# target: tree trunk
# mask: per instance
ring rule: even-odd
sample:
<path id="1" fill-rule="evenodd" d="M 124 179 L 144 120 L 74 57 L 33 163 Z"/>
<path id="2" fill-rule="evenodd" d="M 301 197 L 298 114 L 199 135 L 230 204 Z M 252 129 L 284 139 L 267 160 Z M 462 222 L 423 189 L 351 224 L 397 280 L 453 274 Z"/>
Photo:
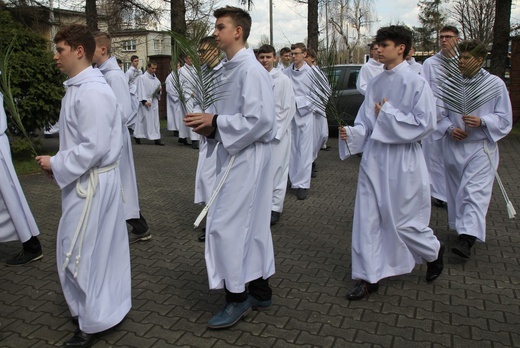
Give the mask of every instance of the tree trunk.
<path id="1" fill-rule="evenodd" d="M 93 32 L 99 31 L 98 24 L 98 17 L 97 13 L 96 0 L 86 0 L 85 8 L 86 20 L 87 25 L 90 31 Z"/>
<path id="2" fill-rule="evenodd" d="M 495 20 L 493 30 L 493 43 L 491 55 L 491 61 L 490 72 L 504 79 L 506 67 L 510 29 L 510 23 L 512 0 L 501 0 L 496 2 Z"/>
<path id="3" fill-rule="evenodd" d="M 171 30 L 180 34 L 186 35 L 187 30 L 186 21 L 185 17 L 186 9 L 184 0 L 171 0 Z M 175 50 L 176 41 L 173 37 L 171 39 L 172 55 Z"/>
<path id="4" fill-rule="evenodd" d="M 308 0 L 308 43 L 307 47 L 318 51 L 318 0 Z"/>

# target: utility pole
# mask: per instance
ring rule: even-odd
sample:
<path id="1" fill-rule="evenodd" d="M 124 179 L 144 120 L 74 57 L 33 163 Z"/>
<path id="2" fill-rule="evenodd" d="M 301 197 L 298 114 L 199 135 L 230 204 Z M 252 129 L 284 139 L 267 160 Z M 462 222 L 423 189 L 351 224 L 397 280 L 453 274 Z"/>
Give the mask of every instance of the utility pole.
<path id="1" fill-rule="evenodd" d="M 273 40 L 273 0 L 269 0 L 269 11 L 270 29 L 270 45 L 274 47 Z"/>

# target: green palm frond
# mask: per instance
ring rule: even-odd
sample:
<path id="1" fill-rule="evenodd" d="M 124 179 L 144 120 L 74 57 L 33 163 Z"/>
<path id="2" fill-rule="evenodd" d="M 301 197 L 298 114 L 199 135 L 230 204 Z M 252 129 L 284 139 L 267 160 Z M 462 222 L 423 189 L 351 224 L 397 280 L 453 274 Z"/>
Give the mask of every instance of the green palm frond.
<path id="1" fill-rule="evenodd" d="M 436 82 L 438 86 L 435 96 L 445 104 L 441 106 L 451 111 L 463 115 L 469 115 L 483 105 L 496 97 L 500 94 L 500 88 L 495 84 L 489 84 L 489 74 L 480 69 L 480 63 L 475 61 L 466 69 L 474 71 L 478 71 L 474 76 L 470 77 L 463 76 L 459 65 L 460 57 L 460 52 L 455 49 L 453 57 L 442 57 L 441 69 L 439 71 L 439 76 Z"/>
<path id="2" fill-rule="evenodd" d="M 0 69 L 1 73 L 0 78 L 0 90 L 4 97 L 5 108 L 15 126 L 18 130 L 27 140 L 35 157 L 37 154 L 34 145 L 25 128 L 22 121 L 22 117 L 18 110 L 16 102 L 12 92 L 11 83 L 11 77 L 10 58 L 13 52 L 13 47 L 16 37 L 16 35 L 4 51 L 0 46 Z"/>
<path id="3" fill-rule="evenodd" d="M 187 88 L 191 89 L 193 93 L 192 97 L 195 103 L 204 111 L 208 110 L 211 106 L 224 97 L 218 77 L 219 71 L 209 67 L 217 64 L 220 57 L 214 57 L 213 61 L 203 62 L 197 51 L 198 43 L 202 38 L 207 36 L 207 32 L 194 33 L 191 40 L 180 34 L 173 31 L 169 33 L 174 40 L 174 46 L 172 63 L 174 64 L 172 70 L 173 84 L 185 111 L 187 110 L 187 98 L 185 98 L 184 93 Z M 179 75 L 176 67 L 183 57 L 187 57 L 191 60 L 193 68 L 187 69 L 188 72 L 187 85 Z"/>

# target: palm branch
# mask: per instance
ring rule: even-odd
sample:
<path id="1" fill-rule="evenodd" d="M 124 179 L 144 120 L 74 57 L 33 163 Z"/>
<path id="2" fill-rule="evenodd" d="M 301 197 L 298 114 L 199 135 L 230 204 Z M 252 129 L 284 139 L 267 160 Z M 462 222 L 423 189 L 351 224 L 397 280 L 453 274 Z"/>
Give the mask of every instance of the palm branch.
<path id="1" fill-rule="evenodd" d="M 470 70 L 478 71 L 473 77 L 464 77 L 459 66 L 460 56 L 460 51 L 454 48 L 454 54 L 450 57 L 441 56 L 441 66 L 439 70 L 439 76 L 437 82 L 436 97 L 443 102 L 442 107 L 458 114 L 463 115 L 469 115 L 480 107 L 498 96 L 501 91 L 498 85 L 488 83 L 489 73 L 480 70 L 480 63 L 476 60 L 467 68 Z"/>
<path id="2" fill-rule="evenodd" d="M 322 70 L 316 67 L 311 67 L 311 72 L 309 75 L 311 86 L 308 86 L 313 92 L 309 100 L 312 106 L 319 111 L 319 113 L 328 119 L 334 120 L 336 124 L 341 127 L 345 126 L 346 124 L 343 118 L 345 112 L 338 110 L 336 102 L 339 94 L 338 81 L 338 77 L 335 72 L 334 66 L 337 60 L 337 51 L 335 39 L 333 40 L 329 47 L 319 51 L 317 59 L 320 66 L 325 68 Z M 350 150 L 347 141 L 345 140 L 348 152 Z"/>
<path id="3" fill-rule="evenodd" d="M 31 148 L 33 155 L 38 156 L 34 146 L 34 145 L 25 128 L 22 121 L 22 117 L 19 112 L 12 92 L 11 83 L 11 79 L 10 58 L 13 52 L 13 47 L 16 37 L 14 37 L 4 52 L 0 47 L 0 90 L 4 97 L 5 108 L 11 119 L 14 125 L 18 130 L 27 140 Z"/>
<path id="4" fill-rule="evenodd" d="M 172 31 L 168 33 L 174 38 L 174 44 L 172 64 L 172 72 L 173 84 L 179 96 L 182 105 L 186 112 L 188 99 L 184 97 L 184 91 L 188 88 L 193 91 L 192 96 L 194 103 L 198 105 L 204 112 L 219 100 L 223 98 L 222 85 L 218 80 L 219 71 L 208 67 L 214 65 L 218 62 L 219 58 L 215 56 L 211 62 L 203 62 L 197 51 L 198 42 L 204 37 L 207 36 L 205 32 L 195 33 L 191 40 L 180 34 Z M 187 69 L 188 75 L 186 81 L 181 78 L 176 68 L 174 69 L 180 61 L 182 57 L 186 57 L 190 58 L 193 68 Z"/>

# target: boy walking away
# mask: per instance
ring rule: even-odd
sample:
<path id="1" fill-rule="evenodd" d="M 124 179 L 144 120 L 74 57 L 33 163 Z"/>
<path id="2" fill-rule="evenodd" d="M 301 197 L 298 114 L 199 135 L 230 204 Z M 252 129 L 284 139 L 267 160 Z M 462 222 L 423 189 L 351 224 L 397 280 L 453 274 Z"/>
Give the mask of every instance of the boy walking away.
<path id="1" fill-rule="evenodd" d="M 216 19 L 214 34 L 217 43 L 226 56 L 222 63 L 220 78 L 224 81 L 219 92 L 220 99 L 214 104 L 217 114 L 202 113 L 186 115 L 185 123 L 196 132 L 207 137 L 209 153 L 216 150 L 215 186 L 223 184 L 207 214 L 205 255 L 210 289 L 226 289 L 226 305 L 207 323 L 210 329 L 220 329 L 233 326 L 253 309 L 270 307 L 272 292 L 268 280 L 275 272 L 274 253 L 269 221 L 272 197 L 273 177 L 271 173 L 271 142 L 276 134 L 276 121 L 272 79 L 264 68 L 258 63 L 252 50 L 244 48 L 251 26 L 251 16 L 242 9 L 228 6 L 214 11 Z"/>
<path id="2" fill-rule="evenodd" d="M 458 240 L 451 250 L 464 259 L 469 259 L 472 247 L 476 240 L 484 242 L 486 237 L 486 216 L 492 193 L 493 183 L 499 160 L 498 141 L 510 132 L 512 125 L 512 107 L 504 81 L 481 68 L 487 55 L 487 49 L 476 40 L 459 43 L 458 48 L 459 55 L 459 65 L 465 84 L 479 91 L 481 97 L 472 99 L 481 105 L 469 115 L 462 115 L 447 108 L 442 111 L 437 130 L 434 134 L 434 140 L 442 139 L 446 176 L 449 228 L 457 230 Z M 472 103 L 468 92 L 466 100 L 460 103 Z"/>
<path id="3" fill-rule="evenodd" d="M 131 308 L 131 284 L 129 246 L 121 193 L 121 182 L 118 165 L 122 147 L 121 111 L 118 106 L 115 95 L 100 71 L 92 68 L 92 59 L 96 46 L 95 39 L 85 25 L 70 25 L 59 30 L 54 39 L 56 50 L 54 57 L 58 68 L 69 77 L 64 83 L 66 90 L 60 113 L 60 148 L 55 156 L 37 156 L 37 161 L 47 176 L 54 179 L 62 191 L 62 214 L 58 230 L 56 251 L 58 272 L 64 295 L 72 316 L 79 326 L 74 335 L 64 343 L 64 347 L 90 347 L 102 332 L 113 327 L 122 321 Z"/>
<path id="4" fill-rule="evenodd" d="M 352 277 L 359 281 L 346 297 L 350 300 L 360 300 L 377 290 L 379 280 L 387 277 L 410 273 L 416 263 L 429 262 L 425 279 L 429 282 L 437 278 L 443 270 L 443 247 L 429 227 L 431 205 L 428 174 L 419 141 L 436 129 L 435 103 L 433 95 L 425 80 L 409 68 L 409 64 L 404 59 L 413 42 L 410 31 L 401 26 L 390 26 L 378 30 L 376 38 L 379 59 L 385 66 L 384 71 L 368 83 L 365 100 L 358 113 L 354 126 L 341 128 L 340 155 L 342 159 L 363 151 L 359 174 L 355 206 L 352 239 Z"/>

